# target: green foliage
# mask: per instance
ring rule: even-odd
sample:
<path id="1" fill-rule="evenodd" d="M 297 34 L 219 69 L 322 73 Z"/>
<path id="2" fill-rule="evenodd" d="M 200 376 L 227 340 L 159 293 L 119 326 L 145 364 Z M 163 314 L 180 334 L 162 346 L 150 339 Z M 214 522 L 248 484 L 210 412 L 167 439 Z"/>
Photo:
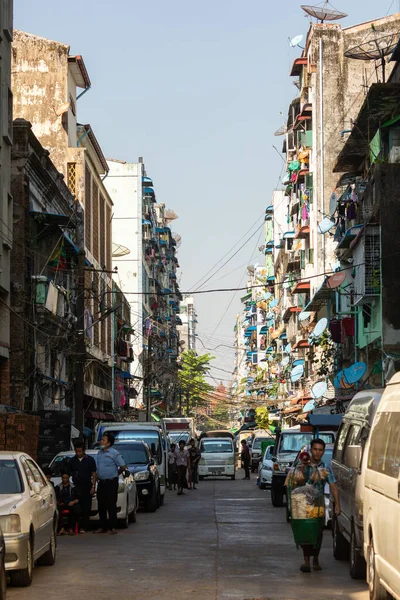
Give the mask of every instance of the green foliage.
<path id="1" fill-rule="evenodd" d="M 210 369 L 210 361 L 216 358 L 208 353 L 203 355 L 198 355 L 193 349 L 182 353 L 182 367 L 178 373 L 178 377 L 180 385 L 182 397 L 182 406 L 186 415 L 191 416 L 196 408 L 207 404 L 207 395 L 215 389 L 207 382 L 206 377 Z"/>
<path id="2" fill-rule="evenodd" d="M 331 374 L 333 370 L 334 361 L 337 351 L 337 345 L 332 340 L 330 332 L 326 331 L 314 342 L 314 347 L 318 347 L 322 351 L 318 352 L 318 358 L 313 348 L 308 352 L 308 357 L 311 363 L 315 365 L 317 375 L 322 377 Z"/>
<path id="3" fill-rule="evenodd" d="M 260 407 L 256 408 L 256 414 L 255 418 L 257 425 L 258 428 L 263 429 L 269 429 L 269 413 L 267 407 Z"/>

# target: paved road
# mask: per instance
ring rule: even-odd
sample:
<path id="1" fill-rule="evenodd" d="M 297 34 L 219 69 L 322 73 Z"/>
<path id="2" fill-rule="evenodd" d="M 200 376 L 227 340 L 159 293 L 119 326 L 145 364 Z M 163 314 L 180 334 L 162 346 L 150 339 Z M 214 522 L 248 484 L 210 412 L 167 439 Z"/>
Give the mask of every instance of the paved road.
<path id="1" fill-rule="evenodd" d="M 201 483 L 199 490 L 188 492 L 186 497 L 179 497 L 173 492 L 168 492 L 166 504 L 154 514 L 138 513 L 138 522 L 116 536 L 90 534 L 73 538 L 60 538 L 57 561 L 55 567 L 39 567 L 35 569 L 33 585 L 27 589 L 9 588 L 8 600 L 41 600 L 45 599 L 70 600 L 75 597 L 100 600 L 147 599 L 183 600 L 191 597 L 201 600 L 332 600 L 336 599 L 367 600 L 366 583 L 352 581 L 349 577 L 347 564 L 334 561 L 331 554 L 330 532 L 326 533 L 321 560 L 324 570 L 318 573 L 302 574 L 299 570 L 301 556 L 294 546 L 290 526 L 286 523 L 283 509 L 276 509 L 271 506 L 269 493 L 258 490 L 253 481 L 206 481 Z"/>

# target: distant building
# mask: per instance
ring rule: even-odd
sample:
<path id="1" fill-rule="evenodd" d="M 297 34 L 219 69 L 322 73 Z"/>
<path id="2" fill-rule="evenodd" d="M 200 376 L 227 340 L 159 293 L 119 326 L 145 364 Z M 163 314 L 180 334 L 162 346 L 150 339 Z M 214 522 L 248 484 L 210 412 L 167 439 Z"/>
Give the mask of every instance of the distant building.
<path id="1" fill-rule="evenodd" d="M 1 91 L 0 114 L 0 129 L 1 133 L 0 156 L 0 177 L 1 187 L 0 208 L 1 212 L 0 225 L 0 330 L 0 404 L 7 404 L 10 398 L 9 391 L 9 360 L 10 338 L 10 252 L 13 244 L 12 223 L 12 209 L 13 201 L 10 189 L 12 130 L 13 110 L 13 98 L 11 88 L 11 44 L 13 33 L 13 0 L 2 0 L 2 5 L 0 11 L 0 87 Z"/>
<path id="2" fill-rule="evenodd" d="M 195 302 L 193 297 L 189 296 L 184 296 L 180 306 L 179 319 L 180 323 L 177 328 L 179 332 L 181 347 L 182 351 L 189 350 L 196 351 L 196 334 L 197 314 L 195 308 Z"/>

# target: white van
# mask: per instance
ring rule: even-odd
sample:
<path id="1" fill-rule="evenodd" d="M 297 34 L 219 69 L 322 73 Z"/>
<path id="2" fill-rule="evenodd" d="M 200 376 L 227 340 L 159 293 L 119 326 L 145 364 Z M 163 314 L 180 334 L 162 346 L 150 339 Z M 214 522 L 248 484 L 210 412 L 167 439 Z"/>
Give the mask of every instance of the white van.
<path id="1" fill-rule="evenodd" d="M 235 478 L 235 449 L 233 441 L 229 438 L 214 438 L 208 437 L 202 439 L 200 445 L 201 457 L 199 463 L 199 479 L 201 480 L 209 476 L 225 476 L 230 477 L 233 481 Z"/>
<path id="2" fill-rule="evenodd" d="M 385 389 L 380 401 L 370 436 L 370 443 L 364 481 L 364 552 L 367 562 L 367 578 L 371 600 L 380 600 L 388 597 L 387 592 L 396 599 L 400 600 L 400 452 L 400 373 L 396 373 L 390 381 Z"/>
<path id="3" fill-rule="evenodd" d="M 102 433 L 113 433 L 116 442 L 126 442 L 132 440 L 142 440 L 148 445 L 157 466 L 160 478 L 160 500 L 162 505 L 165 498 L 167 473 L 166 446 L 166 439 L 162 429 L 157 424 L 151 423 L 144 423 L 129 423 L 116 424 L 105 427 Z"/>

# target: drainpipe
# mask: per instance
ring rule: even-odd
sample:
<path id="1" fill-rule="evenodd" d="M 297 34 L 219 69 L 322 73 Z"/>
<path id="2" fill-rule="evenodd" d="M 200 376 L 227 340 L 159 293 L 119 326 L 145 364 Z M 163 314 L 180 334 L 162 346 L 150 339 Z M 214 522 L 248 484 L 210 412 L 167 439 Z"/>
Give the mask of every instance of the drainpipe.
<path id="1" fill-rule="evenodd" d="M 83 134 L 78 138 L 77 143 L 77 147 L 79 147 L 82 140 L 90 133 L 91 129 L 90 127 L 86 130 L 85 130 Z"/>
<path id="2" fill-rule="evenodd" d="M 83 90 L 76 98 L 76 101 L 80 99 L 85 93 L 91 89 L 91 86 L 89 86 Z"/>
<path id="3" fill-rule="evenodd" d="M 320 192 L 321 196 L 320 203 L 320 211 L 323 216 L 324 212 L 324 102 L 323 98 L 324 88 L 323 69 L 324 65 L 323 60 L 323 41 L 321 37 L 319 44 L 319 51 L 320 65 L 319 71 L 320 83 L 319 87 L 320 99 L 319 107 L 320 117 L 320 151 L 321 155 L 320 162 Z M 325 254 L 325 236 L 322 234 L 323 267 L 323 272 L 325 272 L 325 265 L 326 261 Z"/>

